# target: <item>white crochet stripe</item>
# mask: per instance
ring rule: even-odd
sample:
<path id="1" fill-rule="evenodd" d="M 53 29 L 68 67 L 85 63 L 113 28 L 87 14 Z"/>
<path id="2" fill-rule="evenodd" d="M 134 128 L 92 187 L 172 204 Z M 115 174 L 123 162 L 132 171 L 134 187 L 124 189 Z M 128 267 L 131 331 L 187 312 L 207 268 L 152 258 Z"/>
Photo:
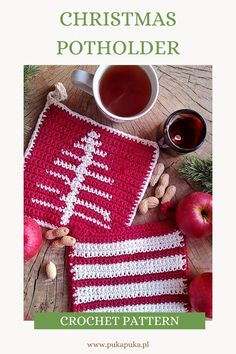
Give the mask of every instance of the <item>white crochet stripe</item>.
<path id="1" fill-rule="evenodd" d="M 56 158 L 58 159 L 54 161 L 54 164 L 58 166 L 60 166 L 64 168 L 72 171 L 76 173 L 77 171 L 78 166 L 70 163 L 68 163 L 58 158 Z"/>
<path id="2" fill-rule="evenodd" d="M 62 154 L 70 157 L 78 161 L 83 161 L 83 157 L 84 156 L 80 157 L 73 153 L 67 150 L 62 149 Z M 99 161 L 92 161 L 92 165 L 93 165 L 99 168 L 104 169 L 107 171 L 108 171 L 108 166 L 106 164 L 98 162 Z"/>
<path id="3" fill-rule="evenodd" d="M 106 243 L 83 243 L 77 242 L 74 247 L 72 253 L 73 256 L 84 257 L 88 258 L 93 257 L 107 257 L 116 256 L 124 254 L 130 254 L 139 253 L 169 249 L 180 247 L 184 247 L 184 240 L 183 235 L 178 231 L 161 236 L 155 236 L 146 238 L 134 239 L 116 242 Z"/>
<path id="4" fill-rule="evenodd" d="M 81 199 L 77 199 L 75 203 L 76 204 L 83 206 L 103 216 L 104 221 L 111 221 L 111 217 L 110 219 L 111 212 L 101 207 L 100 207 L 94 203 L 89 202 Z"/>
<path id="5" fill-rule="evenodd" d="M 76 159 L 74 160 L 82 161 L 82 157 L 80 157 L 70 151 L 62 149 L 61 152 L 63 155 L 70 156 L 70 157 Z"/>
<path id="6" fill-rule="evenodd" d="M 101 175 L 92 171 L 88 171 L 85 173 L 86 175 L 101 181 L 103 182 L 108 183 L 112 185 L 114 183 L 114 179 L 111 178 L 103 175 Z"/>
<path id="7" fill-rule="evenodd" d="M 42 189 L 56 194 L 60 194 L 60 190 L 56 188 L 51 188 L 53 187 L 48 186 L 38 183 L 36 183 L 36 186 Z"/>
<path id="8" fill-rule="evenodd" d="M 38 204 L 45 207 L 52 209 L 57 210 L 61 212 L 65 211 L 64 210 L 64 209 L 51 203 L 41 200 L 40 200 L 36 198 L 31 198 L 31 201 L 36 204 Z"/>
<path id="9" fill-rule="evenodd" d="M 79 212 L 73 212 L 73 215 L 78 216 L 85 220 L 89 221 L 100 226 L 101 226 L 106 229 L 111 229 L 111 227 L 109 225 L 105 224 L 98 220 L 89 216 L 88 216 L 83 213 Z"/>
<path id="10" fill-rule="evenodd" d="M 147 304 L 129 305 L 123 306 L 98 308 L 84 311 L 85 312 L 187 312 L 188 310 L 186 304 L 178 302 L 165 302 L 167 303 L 151 304 Z"/>
<path id="11" fill-rule="evenodd" d="M 71 182 L 68 176 L 64 175 L 54 171 L 50 170 L 46 170 L 46 173 L 50 174 L 50 175 L 58 178 L 66 182 L 65 183 L 65 184 L 70 185 L 71 183 Z"/>
<path id="12" fill-rule="evenodd" d="M 58 158 L 54 161 L 55 166 L 56 165 L 62 167 L 75 173 L 82 172 L 80 173 L 87 176 L 91 176 L 91 177 L 106 183 L 112 184 L 114 183 L 114 179 L 110 179 L 112 178 L 93 172 L 95 171 L 90 171 L 85 168 L 85 167 L 83 168 L 79 166 L 69 163 L 66 162 Z M 89 165 L 91 165 L 93 161 L 89 161 Z"/>
<path id="13" fill-rule="evenodd" d="M 87 175 L 97 179 L 103 182 L 110 183 L 110 184 L 114 183 L 114 180 L 109 177 L 101 175 L 92 171 L 84 170 L 83 171 L 84 175 Z M 54 162 L 55 165 L 62 167 L 68 170 L 70 170 L 76 173 L 78 170 L 78 166 L 64 161 L 58 158 Z M 90 164 L 101 167 L 102 163 L 101 165 L 100 163 L 92 160 Z M 102 168 L 108 170 L 108 167 L 103 166 Z M 82 163 L 83 162 L 83 158 L 81 158 Z"/>
<path id="14" fill-rule="evenodd" d="M 61 212 L 64 212 L 65 209 L 48 202 L 41 200 L 39 200 L 35 198 L 31 198 L 31 201 L 36 204 L 38 204 L 45 207 L 55 210 L 57 210 Z M 110 229 L 111 227 L 108 225 L 103 223 L 96 219 L 85 215 L 85 214 L 77 212 L 73 212 L 73 216 L 74 215 L 81 217 L 81 218 L 86 220 L 103 227 L 106 229 Z M 42 226 L 42 223 L 41 224 Z"/>
<path id="15" fill-rule="evenodd" d="M 50 223 L 48 223 L 40 219 L 34 218 L 34 219 L 37 223 L 43 227 L 50 228 L 50 229 L 54 229 L 59 227 L 59 225 L 55 225 Z"/>
<path id="16" fill-rule="evenodd" d="M 108 278 L 139 275 L 148 274 L 168 272 L 180 270 L 184 270 L 186 266 L 186 257 L 182 254 L 180 255 L 175 255 L 164 257 L 160 257 L 153 259 L 148 259 L 144 260 L 123 262 L 119 263 L 105 264 L 93 264 L 77 265 L 73 266 L 72 271 L 74 274 L 73 276 L 74 280 L 85 279 Z"/>
<path id="17" fill-rule="evenodd" d="M 94 211 L 95 212 L 103 216 L 104 221 L 111 221 L 111 220 L 110 216 L 111 212 L 101 207 L 100 207 L 94 203 L 92 203 L 82 199 L 74 197 L 75 198 L 71 201 L 75 202 L 73 203 L 79 205 L 84 206 L 84 207 Z M 62 201 L 66 201 L 67 199 L 68 198 L 64 195 L 59 199 Z M 80 189 L 81 191 L 81 188 Z"/>
<path id="18" fill-rule="evenodd" d="M 104 169 L 107 171 L 108 171 L 108 166 L 105 164 L 101 163 L 97 161 L 92 161 L 92 165 L 93 165 L 99 168 Z"/>
<path id="19" fill-rule="evenodd" d="M 91 302 L 96 301 L 131 298 L 144 297 L 164 295 L 182 294 L 186 294 L 186 280 L 182 278 L 178 278 L 176 279 L 172 279 L 152 281 L 148 282 L 134 283 L 123 284 L 102 286 L 92 286 L 80 287 L 76 289 L 73 295 L 75 298 L 75 303 L 78 304 Z"/>
<path id="20" fill-rule="evenodd" d="M 108 193 L 103 191 L 96 188 L 91 187 L 87 185 L 83 184 L 81 187 L 81 190 L 83 190 L 87 192 L 92 194 L 96 194 L 96 195 L 106 199 L 109 200 L 113 199 L 112 198 L 112 195 Z"/>

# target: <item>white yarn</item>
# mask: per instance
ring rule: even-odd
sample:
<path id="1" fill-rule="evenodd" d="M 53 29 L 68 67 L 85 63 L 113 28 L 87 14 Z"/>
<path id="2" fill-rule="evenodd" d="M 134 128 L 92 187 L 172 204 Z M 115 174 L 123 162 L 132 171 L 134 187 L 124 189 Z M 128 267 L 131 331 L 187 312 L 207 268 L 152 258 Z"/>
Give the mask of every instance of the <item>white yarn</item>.
<path id="1" fill-rule="evenodd" d="M 77 242 L 74 247 L 72 253 L 73 256 L 90 258 L 91 257 L 105 257 L 116 256 L 124 254 L 144 253 L 146 252 L 170 249 L 178 247 L 183 247 L 184 243 L 183 235 L 178 231 L 161 236 L 156 236 L 145 238 L 134 239 L 116 242 L 106 243 L 85 243 Z"/>
<path id="2" fill-rule="evenodd" d="M 63 84 L 59 82 L 60 83 L 55 84 L 55 90 L 48 93 L 47 98 L 47 104 L 48 106 L 54 103 L 57 103 L 64 100 L 68 98 L 68 96 L 65 88 Z"/>
<path id="3" fill-rule="evenodd" d="M 85 279 L 113 278 L 116 277 L 131 276 L 147 274 L 159 273 L 175 271 L 180 270 L 184 270 L 186 265 L 186 257 L 182 254 L 180 255 L 175 255 L 144 260 L 123 262 L 118 263 L 104 264 L 87 264 L 75 265 L 71 270 L 74 280 Z"/>
<path id="4" fill-rule="evenodd" d="M 152 281 L 114 285 L 96 286 L 92 286 L 80 287 L 76 289 L 74 295 L 76 304 L 86 303 L 94 301 L 131 298 L 144 297 L 163 295 L 186 294 L 186 280 L 182 278 L 178 278 L 176 279 L 172 279 Z"/>

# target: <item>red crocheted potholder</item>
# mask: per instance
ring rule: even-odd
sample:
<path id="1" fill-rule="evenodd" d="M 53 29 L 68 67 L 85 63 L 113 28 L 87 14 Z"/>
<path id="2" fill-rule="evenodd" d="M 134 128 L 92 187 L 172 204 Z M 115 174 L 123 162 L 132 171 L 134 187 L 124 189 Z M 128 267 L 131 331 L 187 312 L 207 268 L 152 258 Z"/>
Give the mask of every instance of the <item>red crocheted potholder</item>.
<path id="1" fill-rule="evenodd" d="M 77 237 L 76 245 L 68 252 L 68 267 L 71 308 L 73 312 L 89 311 L 128 312 L 184 312 L 190 310 L 187 291 L 188 266 L 187 261 L 186 247 L 184 237 L 172 221 L 163 221 L 155 224 L 130 226 L 113 232 L 112 239 L 109 232 L 105 231 L 102 235 L 88 234 L 83 236 L 77 230 L 72 230 L 73 235 Z"/>
<path id="2" fill-rule="evenodd" d="M 148 140 L 138 138 L 100 124 L 88 118 L 73 112 L 61 103 L 54 103 L 45 108 L 40 117 L 26 153 L 25 164 L 24 192 L 25 200 L 25 214 L 37 220 L 39 224 L 53 228 L 63 224 L 70 228 L 76 226 L 88 230 L 98 230 L 113 229 L 119 226 L 130 225 L 136 212 L 137 207 L 144 193 L 154 167 L 157 161 L 159 152 L 157 144 Z"/>

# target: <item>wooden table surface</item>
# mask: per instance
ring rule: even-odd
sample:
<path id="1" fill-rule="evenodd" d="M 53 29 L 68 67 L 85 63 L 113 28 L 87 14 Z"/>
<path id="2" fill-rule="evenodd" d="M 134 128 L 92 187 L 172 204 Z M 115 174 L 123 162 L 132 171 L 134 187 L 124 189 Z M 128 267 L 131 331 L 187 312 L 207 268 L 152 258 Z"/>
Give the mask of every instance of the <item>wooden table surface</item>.
<path id="1" fill-rule="evenodd" d="M 41 66 L 39 73 L 29 80 L 31 95 L 30 101 L 25 110 L 25 148 L 28 143 L 37 119 L 45 104 L 47 93 L 54 88 L 55 83 L 62 82 L 67 90 L 68 98 L 64 103 L 73 110 L 104 124 L 139 137 L 155 140 L 161 123 L 173 111 L 183 108 L 189 108 L 197 111 L 207 120 L 208 132 L 205 143 L 195 154 L 203 159 L 211 153 L 212 143 L 212 68 L 208 66 L 154 66 L 160 82 L 160 90 L 158 99 L 150 113 L 137 121 L 128 122 L 121 124 L 111 122 L 100 113 L 92 97 L 72 85 L 70 81 L 70 74 L 74 69 L 79 68 L 94 73 L 98 66 Z M 41 250 L 33 259 L 25 263 L 24 272 L 24 309 L 25 315 L 32 319 L 34 312 L 59 312 L 68 311 L 67 277 L 64 260 L 65 256 L 63 249 L 54 249 L 50 247 L 48 241 L 44 240 Z M 200 272 L 211 271 L 212 251 L 211 237 L 198 240 L 187 239 L 191 278 Z M 174 157 L 161 152 L 159 161 L 165 163 L 165 169 L 170 175 L 170 183 L 176 185 L 177 189 L 176 200 L 196 189 L 196 186 L 186 182 L 179 177 L 177 170 L 183 158 L 182 156 Z M 144 216 L 136 215 L 134 223 L 145 223 L 158 220 L 158 214 L 157 209 L 152 209 Z M 48 280 L 45 274 L 45 264 L 52 260 L 57 265 L 57 276 L 54 281 Z M 153 195 L 153 188 L 148 187 L 145 195 Z"/>

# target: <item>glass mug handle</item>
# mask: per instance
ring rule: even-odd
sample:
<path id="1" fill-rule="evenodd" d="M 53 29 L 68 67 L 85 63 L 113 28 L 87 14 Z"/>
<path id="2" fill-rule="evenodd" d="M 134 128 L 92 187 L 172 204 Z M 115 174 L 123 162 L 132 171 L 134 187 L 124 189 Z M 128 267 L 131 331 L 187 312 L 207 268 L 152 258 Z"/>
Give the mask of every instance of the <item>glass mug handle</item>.
<path id="1" fill-rule="evenodd" d="M 74 70 L 71 75 L 71 80 L 73 84 L 82 90 L 86 92 L 91 95 L 93 95 L 93 88 L 92 90 L 93 85 L 93 81 L 94 75 L 82 70 Z"/>
<path id="2" fill-rule="evenodd" d="M 158 144 L 161 149 L 168 149 L 171 147 L 165 143 L 164 137 L 162 137 L 158 140 Z"/>

